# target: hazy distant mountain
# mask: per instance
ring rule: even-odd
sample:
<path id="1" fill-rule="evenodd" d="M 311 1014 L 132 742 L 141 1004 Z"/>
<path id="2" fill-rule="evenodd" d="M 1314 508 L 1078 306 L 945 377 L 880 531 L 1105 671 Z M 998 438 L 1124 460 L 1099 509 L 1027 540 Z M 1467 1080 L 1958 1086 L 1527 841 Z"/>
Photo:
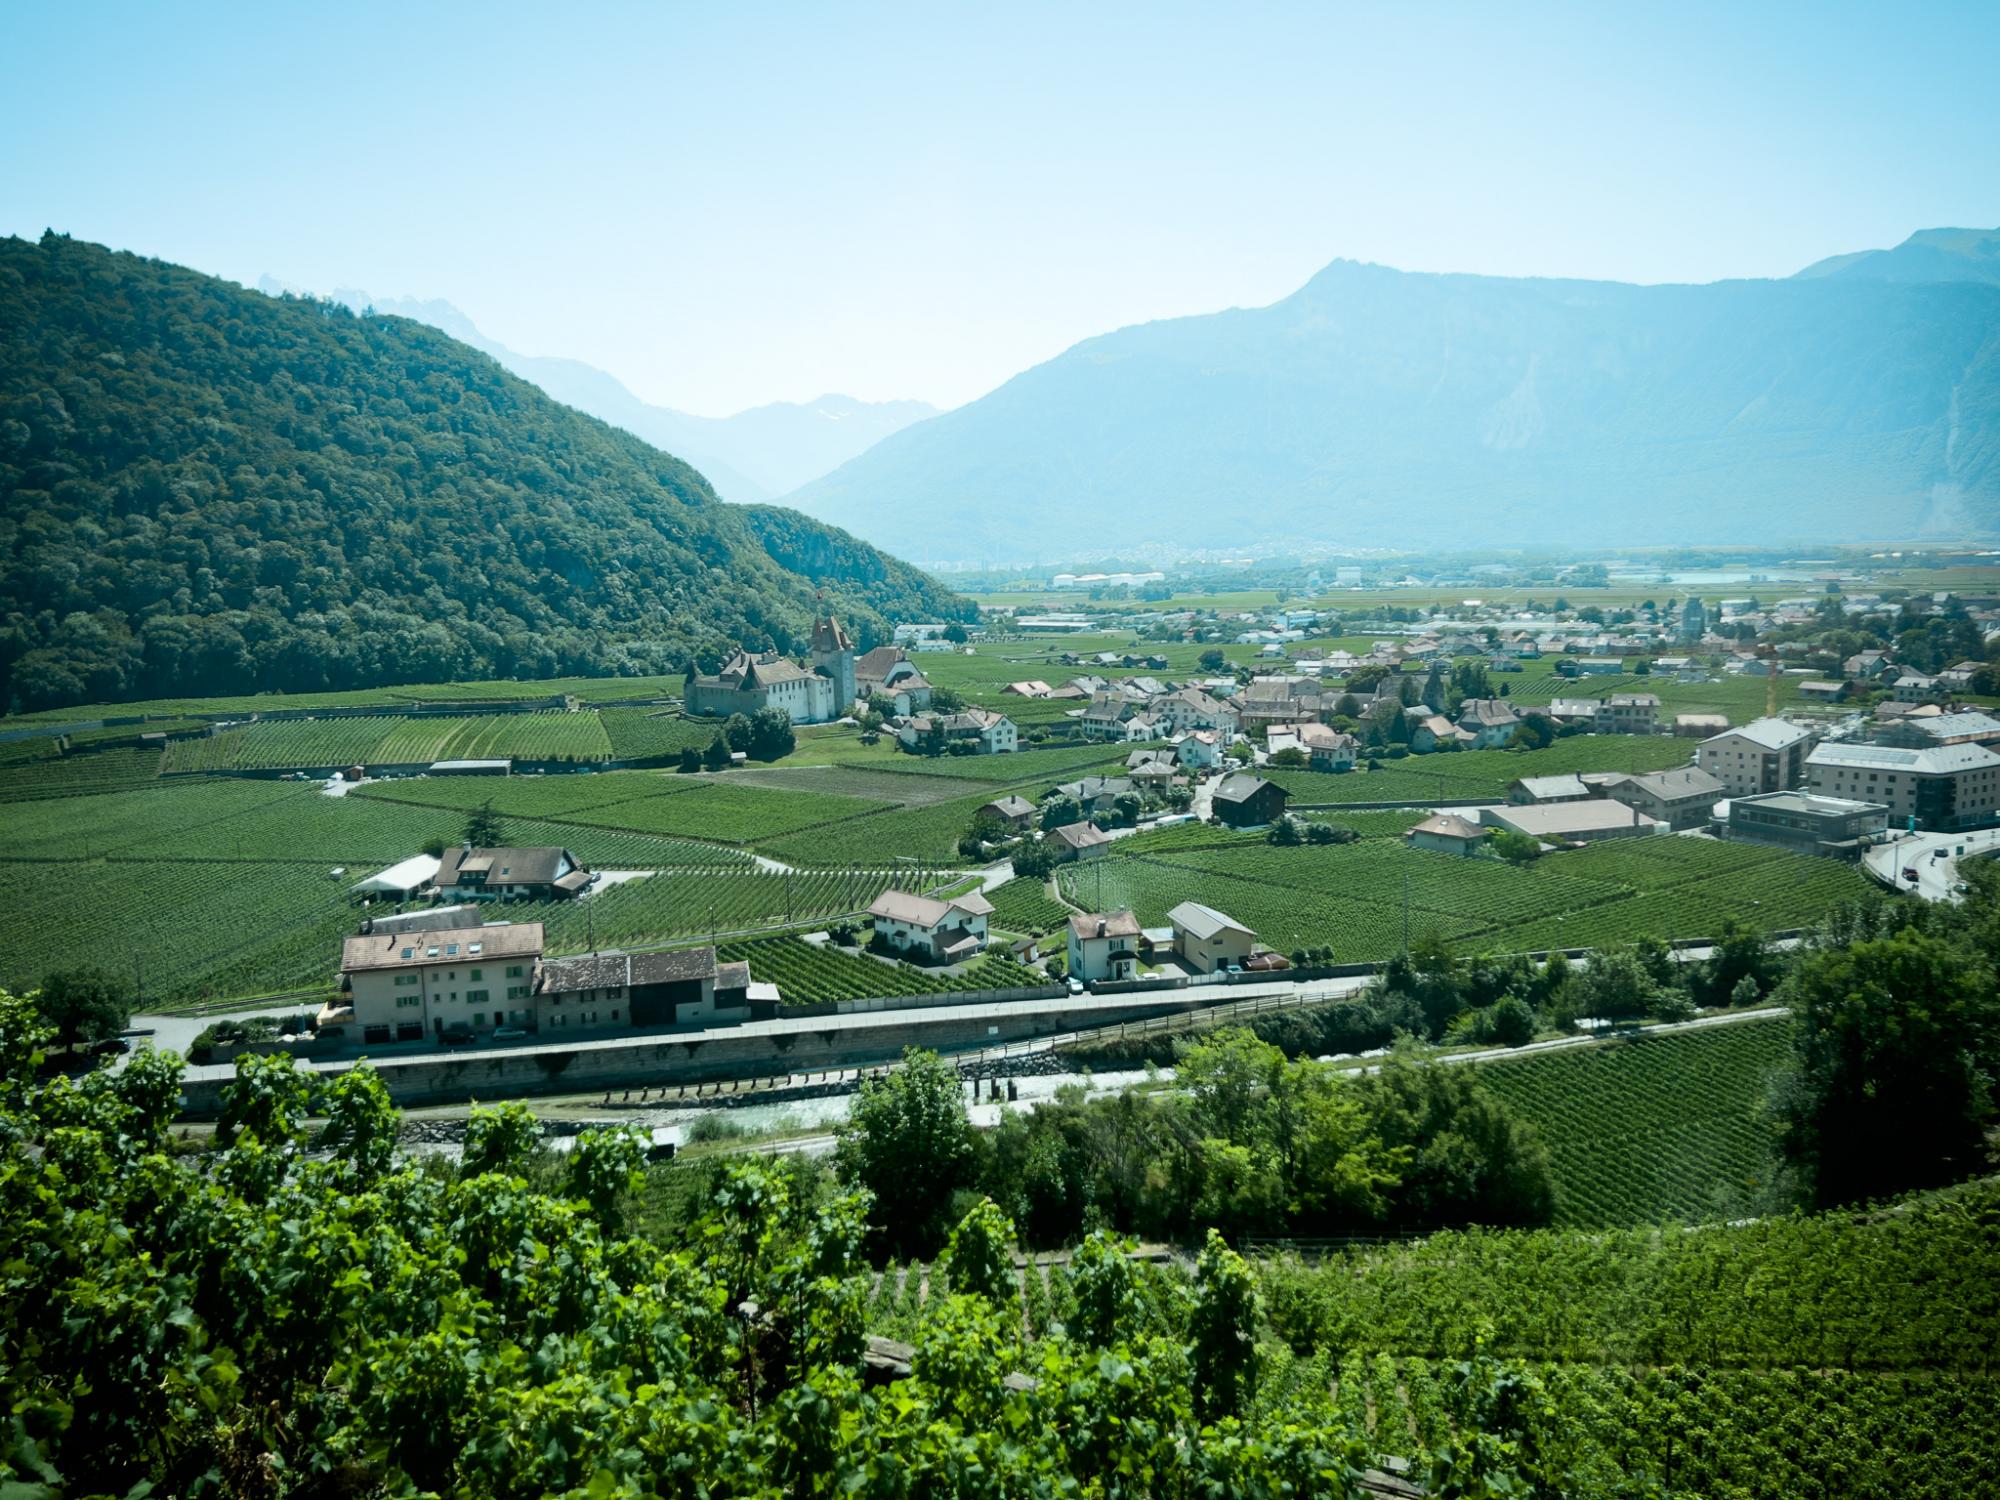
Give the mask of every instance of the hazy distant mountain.
<path id="1" fill-rule="evenodd" d="M 1857 278 L 1904 282 L 1969 281 L 2000 284 L 2000 230 L 1984 229 L 1944 228 L 1916 232 L 1894 249 L 1863 251 L 1826 258 L 1797 273 L 1797 278 Z"/>
<path id="2" fill-rule="evenodd" d="M 919 401 L 866 402 L 831 393 L 809 403 L 775 403 L 720 418 L 701 417 L 646 403 L 606 372 L 577 360 L 522 355 L 485 337 L 464 313 L 447 301 L 376 298 L 361 290 L 342 288 L 329 295 L 352 308 L 421 320 L 491 355 L 505 367 L 566 404 L 618 426 L 679 457 L 700 471 L 722 498 L 739 503 L 759 502 L 803 485 L 855 457 L 882 438 L 936 414 L 936 408 Z M 258 288 L 273 295 L 298 290 L 267 276 L 259 280 Z"/>
<path id="3" fill-rule="evenodd" d="M 1111 555 L 1140 542 L 1229 547 L 1265 542 L 1401 544 L 1768 542 L 1986 535 L 2000 529 L 2000 287 L 1983 283 L 1994 233 L 1943 231 L 1810 277 L 1679 286 L 1417 274 L 1338 260 L 1276 305 L 1144 324 L 1088 340 L 966 406 L 898 434 L 787 498 L 788 503 L 924 561 Z M 1904 279 L 1918 255 L 1966 274 Z"/>

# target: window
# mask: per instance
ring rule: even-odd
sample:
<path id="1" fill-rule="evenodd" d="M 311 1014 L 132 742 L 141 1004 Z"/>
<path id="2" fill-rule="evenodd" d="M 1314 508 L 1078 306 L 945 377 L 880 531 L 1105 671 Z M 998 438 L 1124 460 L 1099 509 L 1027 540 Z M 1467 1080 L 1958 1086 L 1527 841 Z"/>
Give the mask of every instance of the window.
<path id="1" fill-rule="evenodd" d="M 396 996 L 396 1004 L 398 1008 L 416 1008 L 421 1006 L 422 1002 L 420 995 Z"/>
<path id="2" fill-rule="evenodd" d="M 364 1028 L 364 1042 L 368 1044 L 381 1044 L 388 1043 L 391 1039 L 391 1028 L 386 1025 L 371 1025 Z"/>
<path id="3" fill-rule="evenodd" d="M 472 1023 L 475 1027 L 484 1026 L 485 1022 L 485 1016 L 484 1012 L 475 1012 L 472 1018 Z"/>
<path id="4" fill-rule="evenodd" d="M 406 947 L 401 950 L 401 957 L 406 960 L 413 958 L 415 950 L 411 947 Z"/>
<path id="5" fill-rule="evenodd" d="M 470 970 L 468 976 L 471 981 L 479 981 L 482 977 L 482 970 L 475 968 Z"/>
<path id="6" fill-rule="evenodd" d="M 483 949 L 483 943 L 475 942 L 468 945 L 468 952 L 472 955 L 477 955 L 481 953 Z"/>
<path id="7" fill-rule="evenodd" d="M 459 945 L 455 943 L 446 945 L 446 954 L 456 956 L 459 952 Z"/>
<path id="8" fill-rule="evenodd" d="M 420 976 L 413 974 L 400 974 L 394 977 L 394 986 L 399 987 L 417 986 L 420 982 Z"/>
<path id="9" fill-rule="evenodd" d="M 529 986 L 524 985 L 509 985 L 506 990 L 506 998 L 511 999 L 517 999 L 525 997 L 529 992 Z"/>
<path id="10" fill-rule="evenodd" d="M 505 972 L 506 978 L 519 978 L 524 977 L 525 970 L 523 965 L 507 965 Z"/>
<path id="11" fill-rule="evenodd" d="M 484 989 L 467 991 L 466 997 L 467 1003 L 478 1004 L 488 1003 L 490 993 Z"/>

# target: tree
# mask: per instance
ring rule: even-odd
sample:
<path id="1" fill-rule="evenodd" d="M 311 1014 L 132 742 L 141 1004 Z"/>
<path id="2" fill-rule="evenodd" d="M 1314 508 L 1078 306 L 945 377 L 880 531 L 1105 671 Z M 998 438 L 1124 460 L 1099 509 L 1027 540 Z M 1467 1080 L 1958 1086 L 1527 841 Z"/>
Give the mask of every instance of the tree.
<path id="1" fill-rule="evenodd" d="M 1994 970 L 1983 956 L 1940 937 L 1908 929 L 1892 936 L 1807 955 L 1785 980 L 1782 991 L 1796 1018 L 1795 1077 L 1782 1102 L 1783 1150 L 1810 1194 L 1823 1206 L 1881 1197 L 1957 1179 L 1983 1168 L 1985 1131 L 1995 1117 L 1995 1086 L 2000 1074 L 2000 1000 Z"/>
<path id="2" fill-rule="evenodd" d="M 750 719 L 741 713 L 733 713 L 726 720 L 720 732 L 730 752 L 751 754 L 756 739 Z"/>
<path id="3" fill-rule="evenodd" d="M 951 687 L 934 684 L 932 688 L 931 705 L 933 711 L 940 714 L 949 714 L 959 712 L 966 707 L 963 695 Z"/>
<path id="4" fill-rule="evenodd" d="M 519 1170 L 538 1145 L 541 1131 L 540 1123 L 526 1105 L 510 1101 L 495 1109 L 474 1106 L 469 1112 L 461 1160 L 461 1171 L 470 1176 L 490 1172 L 511 1173 Z"/>
<path id="5" fill-rule="evenodd" d="M 464 831 L 464 842 L 474 848 L 493 848 L 503 846 L 505 841 L 505 824 L 489 799 L 468 815 Z"/>
<path id="6" fill-rule="evenodd" d="M 1128 792 L 1117 795 L 1114 799 L 1113 805 L 1116 822 L 1121 826 L 1129 827 L 1136 825 L 1145 808 L 1142 798 L 1135 793 Z"/>
<path id="7" fill-rule="evenodd" d="M 791 717 L 781 709 L 766 707 L 757 710 L 749 719 L 747 752 L 753 759 L 773 761 L 791 753 L 797 744 Z"/>
<path id="8" fill-rule="evenodd" d="M 900 1066 L 885 1076 L 865 1080 L 856 1096 L 848 1119 L 840 1128 L 834 1163 L 841 1180 L 873 1194 L 871 1217 L 887 1249 L 894 1254 L 929 1253 L 935 1250 L 952 1193 L 970 1184 L 974 1152 L 973 1131 L 966 1114 L 962 1085 L 955 1069 L 932 1051 L 906 1049 Z"/>
<path id="9" fill-rule="evenodd" d="M 954 621 L 947 624 L 942 633 L 942 639 L 957 645 L 962 645 L 968 643 L 969 635 L 964 625 Z"/>
<path id="10" fill-rule="evenodd" d="M 1045 831 L 1068 826 L 1082 821 L 1084 816 L 1082 805 L 1075 797 L 1066 794 L 1052 798 L 1043 805 L 1040 817 L 1040 826 Z"/>
<path id="11" fill-rule="evenodd" d="M 107 972 L 92 965 L 49 973 L 35 999 L 38 1010 L 53 1029 L 60 1045 L 71 1050 L 116 1036 L 129 1021 L 130 1006 L 125 989 Z"/>
<path id="12" fill-rule="evenodd" d="M 1540 842 L 1534 838 L 1508 829 L 1500 828 L 1492 831 L 1487 838 L 1488 847 L 1498 856 L 1509 863 L 1518 866 L 1529 864 L 1540 857 L 1542 850 Z"/>
<path id="13" fill-rule="evenodd" d="M 1011 863 L 1016 877 L 1036 880 L 1046 880 L 1058 863 L 1057 851 L 1050 845 L 1040 842 L 1025 842 L 1011 854 Z"/>
<path id="14" fill-rule="evenodd" d="M 371 1185 L 392 1167 L 401 1119 L 377 1070 L 363 1062 L 337 1076 L 322 1092 L 319 1108 L 327 1119 L 316 1144 L 347 1164 L 363 1185 Z"/>
<path id="15" fill-rule="evenodd" d="M 1270 755 L 1267 762 L 1269 766 L 1278 768 L 1301 769 L 1309 765 L 1309 758 L 1306 753 L 1295 746 L 1291 746 Z"/>
<path id="16" fill-rule="evenodd" d="M 1198 659 L 1201 668 L 1210 673 L 1219 673 L 1227 667 L 1227 657 L 1220 648 L 1209 648 L 1201 653 Z"/>
<path id="17" fill-rule="evenodd" d="M 1655 989 L 1654 981 L 1635 951 L 1629 946 L 1606 944 L 1591 955 L 1578 980 L 1577 1014 L 1606 1019 L 1632 1019 L 1650 1012 Z"/>
<path id="18" fill-rule="evenodd" d="M 1013 1306 L 1018 1289 L 1012 1262 L 1013 1249 L 1017 1238 L 1013 1222 L 988 1198 L 982 1198 L 968 1212 L 952 1232 L 941 1261 L 953 1293 L 984 1298 L 997 1307 Z"/>
<path id="19" fill-rule="evenodd" d="M 724 734 L 719 730 L 703 756 L 703 766 L 711 772 L 726 769 L 731 762 L 731 751 L 730 746 Z"/>

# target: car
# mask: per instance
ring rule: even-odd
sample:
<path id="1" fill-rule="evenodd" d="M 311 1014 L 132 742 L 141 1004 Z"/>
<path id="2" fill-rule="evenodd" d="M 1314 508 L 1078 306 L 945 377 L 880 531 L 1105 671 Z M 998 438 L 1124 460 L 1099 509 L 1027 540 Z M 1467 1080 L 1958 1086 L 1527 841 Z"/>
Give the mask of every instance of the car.
<path id="1" fill-rule="evenodd" d="M 448 1047 L 457 1047 L 474 1045 L 478 1039 L 469 1032 L 452 1031 L 443 1033 L 439 1038 L 440 1045 Z"/>
<path id="2" fill-rule="evenodd" d="M 1949 852 L 1949 848 L 1941 847 L 1933 851 L 1932 857 L 1933 861 L 1946 858 Z"/>
<path id="3" fill-rule="evenodd" d="M 498 1041 L 516 1041 L 528 1037 L 530 1033 L 524 1029 L 516 1027 L 500 1027 L 493 1032 L 493 1040 Z"/>
<path id="4" fill-rule="evenodd" d="M 1908 866 L 1903 869 L 1902 875 L 1905 880 L 1914 883 L 1919 880 L 1919 872 L 1917 867 L 1913 866 Z"/>
<path id="5" fill-rule="evenodd" d="M 1082 981 L 1072 975 L 1068 980 L 1068 990 L 1071 995 L 1079 995 L 1085 992 L 1085 986 Z"/>
<path id="6" fill-rule="evenodd" d="M 89 1049 L 92 1055 L 103 1056 L 124 1054 L 131 1050 L 130 1041 L 123 1037 L 113 1037 L 100 1040 Z"/>

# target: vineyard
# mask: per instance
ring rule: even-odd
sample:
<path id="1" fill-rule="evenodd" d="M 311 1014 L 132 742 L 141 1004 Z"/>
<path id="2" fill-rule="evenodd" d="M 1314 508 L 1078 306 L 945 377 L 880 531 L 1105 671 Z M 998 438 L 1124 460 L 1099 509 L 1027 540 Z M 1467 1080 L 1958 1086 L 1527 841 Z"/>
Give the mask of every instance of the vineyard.
<path id="1" fill-rule="evenodd" d="M 987 894 L 994 909 L 990 922 L 993 927 L 1015 933 L 1037 936 L 1054 931 L 1064 925 L 1071 913 L 1069 908 L 1049 895 L 1044 881 L 1016 877 Z"/>
<path id="2" fill-rule="evenodd" d="M 1042 975 L 999 954 L 986 954 L 955 970 L 941 971 L 880 959 L 789 936 L 723 943 L 718 956 L 727 961 L 749 961 L 753 980 L 777 984 L 785 1001 L 796 1004 L 1025 987 L 1045 983 Z"/>
<path id="3" fill-rule="evenodd" d="M 1777 1018 L 1654 1035 L 1536 1057 L 1496 1061 L 1482 1068 L 1479 1079 L 1538 1129 L 1550 1152 L 1557 1190 L 1558 1227 L 1606 1227 L 1736 1216 L 1759 1209 L 1769 1192 L 1776 1151 L 1775 1125 L 1765 1112 L 1770 1084 L 1791 1057 L 1792 1024 Z"/>
<path id="4" fill-rule="evenodd" d="M 1272 769 L 1263 773 L 1286 790 L 1293 803 L 1301 807 L 1362 802 L 1427 802 L 1487 798 L 1501 800 L 1509 783 L 1521 777 L 1588 772 L 1646 772 L 1688 765 L 1693 755 L 1691 742 L 1662 736 L 1577 735 L 1533 752 L 1493 749 L 1433 753 L 1383 761 L 1379 769 L 1338 773 Z"/>
<path id="5" fill-rule="evenodd" d="M 1683 713 L 1724 714 L 1736 725 L 1763 716 L 1774 683 L 1780 713 L 1797 705 L 1800 677 L 1781 675 L 1775 679 L 1745 675 L 1725 675 L 1712 682 L 1681 682 L 1662 674 L 1567 678 L 1551 670 L 1539 671 L 1531 663 L 1527 672 L 1508 680 L 1510 700 L 1524 707 L 1544 705 L 1556 697 L 1601 699 L 1616 693 L 1648 692 L 1659 696 L 1664 720 Z"/>
<path id="6" fill-rule="evenodd" d="M 540 712 L 459 717 L 428 715 L 404 717 L 367 716 L 251 723 L 210 736 L 173 742 L 166 751 L 165 770 L 169 773 L 337 768 L 349 765 L 420 765 L 448 759 L 497 759 L 592 762 L 610 758 L 611 743 L 597 713 Z"/>
<path id="7" fill-rule="evenodd" d="M 790 833 L 880 810 L 883 804 L 821 793 L 787 791 L 732 783 L 727 780 L 680 780 L 655 776 L 656 791 L 605 806 L 583 809 L 568 815 L 576 823 L 651 833 L 686 836 L 733 844 L 763 844 Z M 800 861 L 814 863 L 839 862 L 810 858 Z"/>
<path id="8" fill-rule="evenodd" d="M 957 853 L 957 842 L 969 828 L 975 811 L 994 794 L 986 789 L 933 805 L 885 809 L 764 842 L 760 847 L 768 854 L 790 862 L 867 865 L 888 865 L 903 855 L 920 859 L 933 866 L 965 864 L 965 859 Z"/>
<path id="9" fill-rule="evenodd" d="M 1146 926 L 1162 925 L 1170 908 L 1186 899 L 1214 906 L 1249 926 L 1277 951 L 1331 943 L 1340 962 L 1383 961 L 1401 948 L 1406 887 L 1410 937 L 1430 935 L 1467 947 L 1515 952 L 1586 946 L 1648 934 L 1669 939 L 1711 937 L 1731 916 L 1764 931 L 1809 926 L 1839 901 L 1873 897 L 1868 881 L 1849 865 L 1754 846 L 1675 837 L 1614 841 L 1544 858 L 1525 868 L 1416 851 L 1381 836 L 1346 845 L 1278 848 L 1251 837 L 1182 831 L 1185 826 L 1122 841 L 1101 859 L 1064 868 L 1058 876 L 1066 898 L 1081 906 L 1130 907 Z"/>
<path id="10" fill-rule="evenodd" d="M 687 719 L 671 711 L 641 708 L 604 708 L 598 714 L 610 746 L 611 758 L 618 760 L 639 760 L 677 756 L 686 749 L 705 750 L 712 742 L 719 727 L 714 723 Z"/>
<path id="11" fill-rule="evenodd" d="M 913 874 L 843 870 L 798 871 L 788 874 L 726 867 L 707 870 L 672 870 L 616 884 L 577 901 L 509 904 L 505 914 L 514 921 L 539 920 L 546 924 L 548 949 L 557 952 L 585 951 L 591 946 L 633 946 L 824 920 L 865 910 L 886 887 L 910 888 Z"/>
<path id="12" fill-rule="evenodd" d="M 48 753 L 11 759 L 0 767 L 0 803 L 70 797 L 148 786 L 157 780 L 161 763 L 161 751 L 135 748 L 64 756 L 58 759 Z"/>

